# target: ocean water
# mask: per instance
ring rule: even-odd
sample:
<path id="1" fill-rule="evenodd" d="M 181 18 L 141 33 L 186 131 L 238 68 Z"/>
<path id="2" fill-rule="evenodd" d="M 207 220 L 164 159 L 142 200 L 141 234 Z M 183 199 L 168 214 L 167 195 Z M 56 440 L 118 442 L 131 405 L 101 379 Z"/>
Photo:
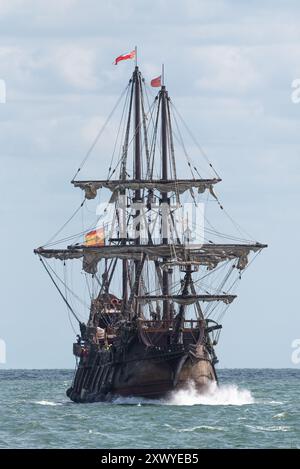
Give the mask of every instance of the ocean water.
<path id="1" fill-rule="evenodd" d="M 0 370 L 0 448 L 300 448 L 300 369 L 235 369 L 233 370 L 219 370 L 220 387 L 213 386 L 205 395 L 200 395 L 192 388 L 174 393 L 165 400 L 156 401 L 134 398 L 118 398 L 112 403 L 74 404 L 64 394 L 72 379 L 73 372 L 69 370 Z"/>

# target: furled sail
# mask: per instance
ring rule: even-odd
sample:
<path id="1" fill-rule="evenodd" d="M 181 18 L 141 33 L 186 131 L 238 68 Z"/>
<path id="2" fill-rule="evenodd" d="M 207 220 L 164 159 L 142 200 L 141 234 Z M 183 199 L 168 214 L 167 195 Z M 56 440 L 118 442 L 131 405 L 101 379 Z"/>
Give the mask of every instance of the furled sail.
<path id="1" fill-rule="evenodd" d="M 204 295 L 150 295 L 138 296 L 136 299 L 140 302 L 156 301 L 163 300 L 170 300 L 181 305 L 189 305 L 199 301 L 207 302 L 220 301 L 224 302 L 226 304 L 230 304 L 236 297 L 236 295 L 230 295 L 226 294 L 220 295 L 211 295 L 208 294 Z"/>
<path id="2" fill-rule="evenodd" d="M 141 245 L 112 245 L 100 247 L 90 247 L 81 245 L 71 246 L 64 250 L 38 248 L 34 252 L 46 258 L 54 258 L 62 260 L 78 258 L 83 257 L 83 269 L 88 273 L 96 273 L 98 262 L 102 259 L 110 259 L 111 258 L 141 260 L 141 255 L 146 254 L 149 260 L 172 259 L 178 261 L 187 259 L 198 262 L 205 266 L 210 270 L 214 269 L 220 262 L 233 259 L 238 259 L 236 268 L 243 270 L 247 264 L 247 257 L 250 252 L 256 252 L 267 246 L 260 243 L 254 244 L 203 244 L 200 248 L 189 245 L 188 246 L 172 244 L 168 245 L 151 245 L 147 244 Z"/>
<path id="3" fill-rule="evenodd" d="M 97 194 L 97 190 L 104 188 L 108 189 L 114 193 L 117 192 L 128 189 L 135 190 L 144 189 L 153 190 L 157 190 L 161 192 L 176 192 L 181 194 L 192 188 L 196 188 L 200 194 L 208 190 L 213 194 L 213 186 L 222 180 L 218 178 L 212 179 L 200 179 L 152 180 L 101 180 L 79 181 L 72 181 L 73 187 L 78 187 L 84 190 L 86 199 L 94 199 Z"/>

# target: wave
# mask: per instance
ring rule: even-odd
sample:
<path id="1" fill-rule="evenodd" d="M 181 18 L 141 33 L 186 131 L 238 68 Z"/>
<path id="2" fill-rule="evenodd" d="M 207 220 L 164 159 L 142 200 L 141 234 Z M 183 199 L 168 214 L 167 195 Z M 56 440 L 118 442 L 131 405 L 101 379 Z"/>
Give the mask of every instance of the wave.
<path id="1" fill-rule="evenodd" d="M 216 383 L 212 383 L 206 390 L 205 392 L 199 392 L 191 382 L 188 387 L 184 389 L 171 392 L 168 397 L 158 400 L 135 397 L 117 397 L 113 402 L 114 404 L 125 405 L 171 405 L 182 406 L 205 405 L 217 405 L 221 406 L 228 405 L 239 406 L 253 404 L 255 401 L 250 391 L 246 389 L 240 389 L 236 384 L 218 386 Z"/>
<path id="2" fill-rule="evenodd" d="M 249 429 L 255 432 L 275 432 L 279 431 L 284 432 L 290 431 L 291 428 L 288 426 L 270 426 L 266 427 L 260 426 L 246 425 Z"/>
<path id="3" fill-rule="evenodd" d="M 41 401 L 36 401 L 33 403 L 46 406 L 60 406 L 64 404 L 60 403 L 51 401 L 43 400 Z"/>
<path id="4" fill-rule="evenodd" d="M 285 404 L 285 402 L 273 400 L 265 399 L 260 399 L 256 402 L 260 404 L 272 405 L 277 406 L 277 405 L 281 405 Z"/>
<path id="5" fill-rule="evenodd" d="M 288 413 L 286 412 L 283 412 L 279 413 L 273 416 L 272 418 L 275 419 L 283 419 L 287 417 L 288 415 Z"/>
<path id="6" fill-rule="evenodd" d="M 106 433 L 102 433 L 94 430 L 89 429 L 88 432 L 88 434 L 101 435 L 99 436 L 107 437 L 107 434 Z"/>
<path id="7" fill-rule="evenodd" d="M 172 392 L 168 400 L 168 404 L 175 405 L 185 405 L 189 406 L 194 405 L 228 405 L 239 406 L 253 404 L 255 401 L 250 391 L 246 389 L 240 389 L 236 384 L 218 386 L 215 382 L 211 384 L 204 393 L 200 393 L 196 390 L 194 385 L 191 383 L 187 389 L 180 390 Z"/>
<path id="8" fill-rule="evenodd" d="M 224 429 L 223 427 L 219 427 L 206 425 L 201 425 L 192 427 L 184 428 L 180 428 L 172 427 L 171 425 L 167 424 L 163 425 L 165 426 L 176 432 L 193 432 L 198 430 L 211 431 L 224 431 Z"/>

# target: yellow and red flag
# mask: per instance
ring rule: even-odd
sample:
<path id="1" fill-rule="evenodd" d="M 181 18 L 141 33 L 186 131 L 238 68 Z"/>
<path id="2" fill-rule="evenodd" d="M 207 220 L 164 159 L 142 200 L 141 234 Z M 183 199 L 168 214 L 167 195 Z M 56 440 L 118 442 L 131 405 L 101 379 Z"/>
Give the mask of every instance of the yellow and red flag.
<path id="1" fill-rule="evenodd" d="M 104 228 L 99 228 L 97 229 L 87 233 L 85 237 L 84 245 L 87 246 L 98 246 L 97 247 L 106 245 L 105 244 L 105 232 Z"/>
<path id="2" fill-rule="evenodd" d="M 115 60 L 114 64 L 117 65 L 118 63 L 119 62 L 123 60 L 134 59 L 136 54 L 136 51 L 134 50 L 129 53 L 123 54 L 117 57 Z"/>

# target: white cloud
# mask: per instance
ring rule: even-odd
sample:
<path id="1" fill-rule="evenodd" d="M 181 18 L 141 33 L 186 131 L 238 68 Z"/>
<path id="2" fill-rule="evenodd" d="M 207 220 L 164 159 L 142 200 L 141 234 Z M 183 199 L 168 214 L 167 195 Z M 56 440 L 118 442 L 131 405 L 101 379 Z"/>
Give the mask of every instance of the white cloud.
<path id="1" fill-rule="evenodd" d="M 192 53 L 195 60 L 199 61 L 199 77 L 196 81 L 197 87 L 213 90 L 220 92 L 225 91 L 244 92 L 254 86 L 259 82 L 260 76 L 258 71 L 248 55 L 246 49 L 242 49 L 238 47 L 224 46 L 213 46 L 209 47 L 203 47 L 195 48 Z"/>
<path id="2" fill-rule="evenodd" d="M 92 49 L 73 45 L 67 45 L 58 49 L 55 55 L 54 60 L 59 72 L 66 82 L 71 85 L 86 90 L 92 90 L 96 88 L 97 84 L 97 79 L 95 73 L 95 62 L 96 58 L 95 53 Z"/>

